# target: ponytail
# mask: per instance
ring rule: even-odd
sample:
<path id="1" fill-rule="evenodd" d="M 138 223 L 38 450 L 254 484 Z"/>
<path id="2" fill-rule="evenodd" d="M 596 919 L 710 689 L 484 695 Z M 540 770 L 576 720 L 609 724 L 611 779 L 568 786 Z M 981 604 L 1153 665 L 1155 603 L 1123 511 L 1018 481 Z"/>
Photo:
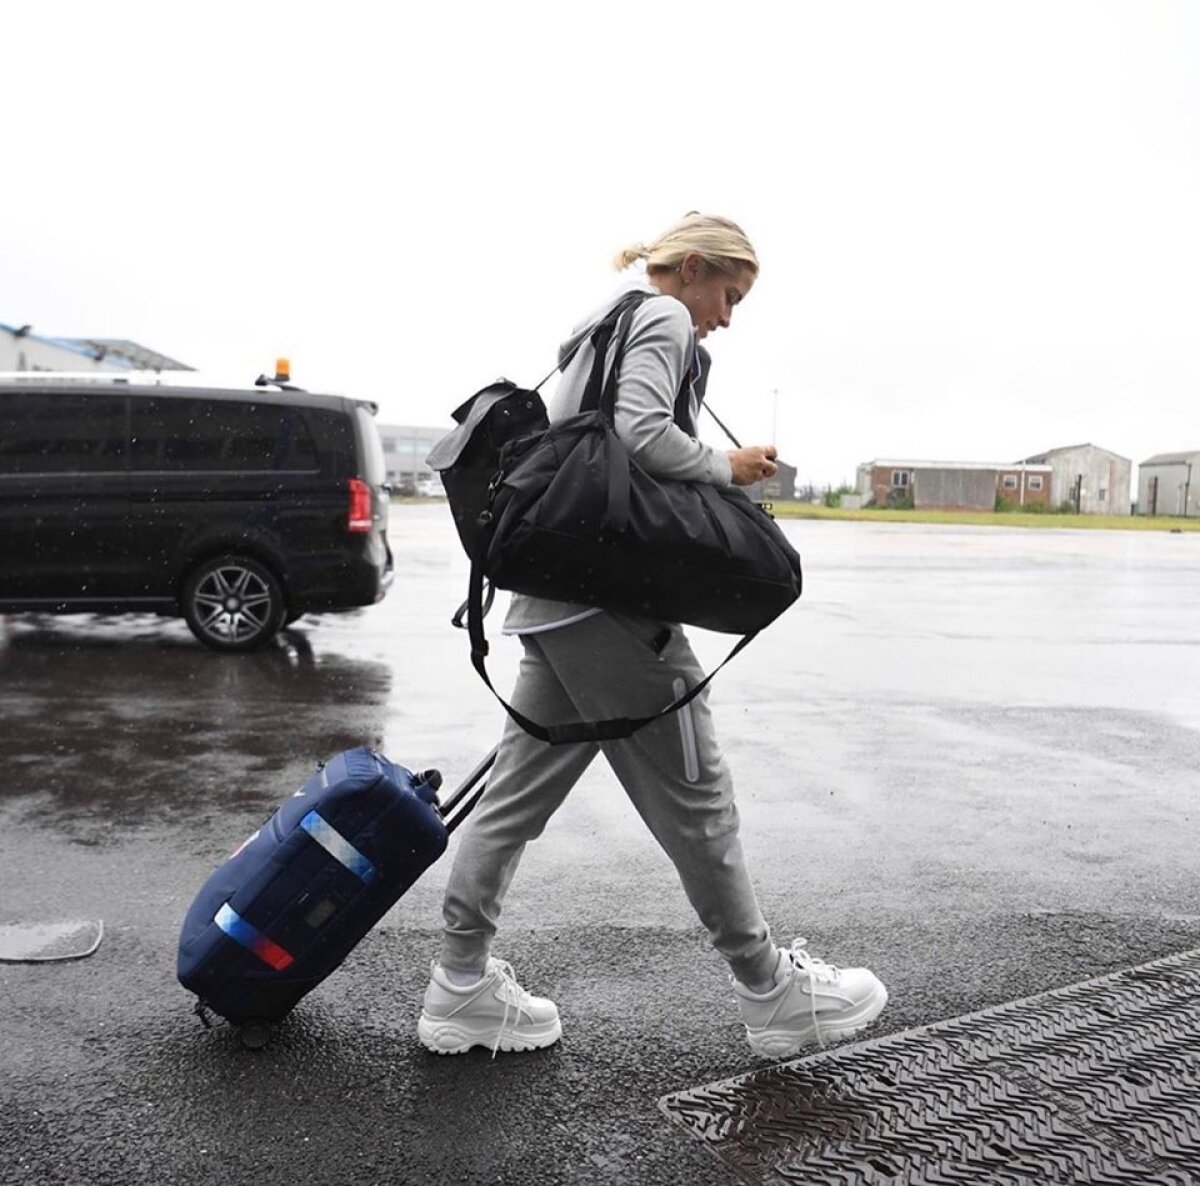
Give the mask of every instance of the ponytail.
<path id="1" fill-rule="evenodd" d="M 687 254 L 698 254 L 712 269 L 731 274 L 747 267 L 757 276 L 759 269 L 757 256 L 744 231 L 735 223 L 727 219 L 692 212 L 649 245 L 640 242 L 627 247 L 616 255 L 613 261 L 616 270 L 622 270 L 641 260 L 646 261 L 648 272 L 677 269 Z"/>

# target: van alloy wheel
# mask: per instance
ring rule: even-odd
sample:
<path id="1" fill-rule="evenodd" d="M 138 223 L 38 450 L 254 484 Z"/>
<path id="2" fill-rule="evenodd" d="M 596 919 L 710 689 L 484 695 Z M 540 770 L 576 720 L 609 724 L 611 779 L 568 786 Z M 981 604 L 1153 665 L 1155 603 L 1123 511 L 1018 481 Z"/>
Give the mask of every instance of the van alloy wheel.
<path id="1" fill-rule="evenodd" d="M 223 556 L 204 562 L 193 571 L 185 585 L 183 607 L 187 623 L 197 638 L 208 646 L 221 650 L 252 650 L 267 643 L 281 628 L 286 611 L 279 582 L 265 566 L 247 557 Z"/>

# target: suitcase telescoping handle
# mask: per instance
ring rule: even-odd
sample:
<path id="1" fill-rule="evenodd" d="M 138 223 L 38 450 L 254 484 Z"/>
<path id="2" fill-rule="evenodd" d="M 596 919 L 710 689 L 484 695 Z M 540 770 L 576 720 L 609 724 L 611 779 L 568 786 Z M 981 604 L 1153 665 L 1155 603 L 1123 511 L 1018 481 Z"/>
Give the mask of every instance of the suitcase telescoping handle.
<path id="1" fill-rule="evenodd" d="M 495 747 L 486 755 L 464 780 L 439 807 L 447 832 L 453 832 L 465 819 L 474 807 L 486 789 L 485 777 L 495 761 L 498 747 Z"/>

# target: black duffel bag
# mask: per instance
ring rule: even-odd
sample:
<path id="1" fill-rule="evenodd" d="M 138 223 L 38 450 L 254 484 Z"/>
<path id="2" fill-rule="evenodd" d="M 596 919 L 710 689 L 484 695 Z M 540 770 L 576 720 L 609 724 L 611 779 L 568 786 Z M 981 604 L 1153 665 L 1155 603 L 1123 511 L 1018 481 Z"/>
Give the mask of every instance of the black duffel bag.
<path id="1" fill-rule="evenodd" d="M 494 521 L 482 560 L 483 574 L 499 589 L 585 604 L 742 635 L 762 629 L 794 602 L 801 593 L 800 559 L 770 516 L 742 492 L 697 482 L 663 481 L 646 474 L 628 454 L 605 411 L 585 411 L 550 426 L 543 434 L 514 441 L 505 453 L 489 513 Z"/>
<path id="2" fill-rule="evenodd" d="M 604 322 L 594 333 L 595 362 L 577 414 L 505 444 L 483 517 L 487 542 L 479 557 L 485 577 L 500 589 L 582 603 L 740 635 L 760 630 L 796 601 L 801 592 L 801 559 L 769 514 L 739 489 L 655 477 L 642 470 L 612 427 L 619 366 L 615 360 L 602 387 L 606 348 L 614 327 Z M 686 381 L 675 402 L 675 422 L 692 434 Z"/>

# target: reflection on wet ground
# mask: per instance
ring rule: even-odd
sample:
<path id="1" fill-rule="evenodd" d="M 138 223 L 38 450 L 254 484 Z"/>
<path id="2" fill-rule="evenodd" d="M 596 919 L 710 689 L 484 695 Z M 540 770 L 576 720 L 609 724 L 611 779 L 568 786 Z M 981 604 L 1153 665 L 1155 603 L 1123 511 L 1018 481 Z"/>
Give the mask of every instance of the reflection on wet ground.
<path id="1" fill-rule="evenodd" d="M 287 629 L 272 648 L 247 655 L 221 655 L 197 645 L 181 624 L 152 617 L 109 619 L 83 614 L 77 617 L 13 617 L 0 638 L 0 737 L 0 802 L 28 800 L 30 813 L 86 842 L 108 825 L 239 805 L 269 807 L 311 765 L 334 751 L 379 739 L 391 685 L 391 672 L 387 663 L 314 653 L 304 629 Z M 229 755 L 238 755 L 247 778 L 239 781 L 216 772 L 229 766 Z"/>

